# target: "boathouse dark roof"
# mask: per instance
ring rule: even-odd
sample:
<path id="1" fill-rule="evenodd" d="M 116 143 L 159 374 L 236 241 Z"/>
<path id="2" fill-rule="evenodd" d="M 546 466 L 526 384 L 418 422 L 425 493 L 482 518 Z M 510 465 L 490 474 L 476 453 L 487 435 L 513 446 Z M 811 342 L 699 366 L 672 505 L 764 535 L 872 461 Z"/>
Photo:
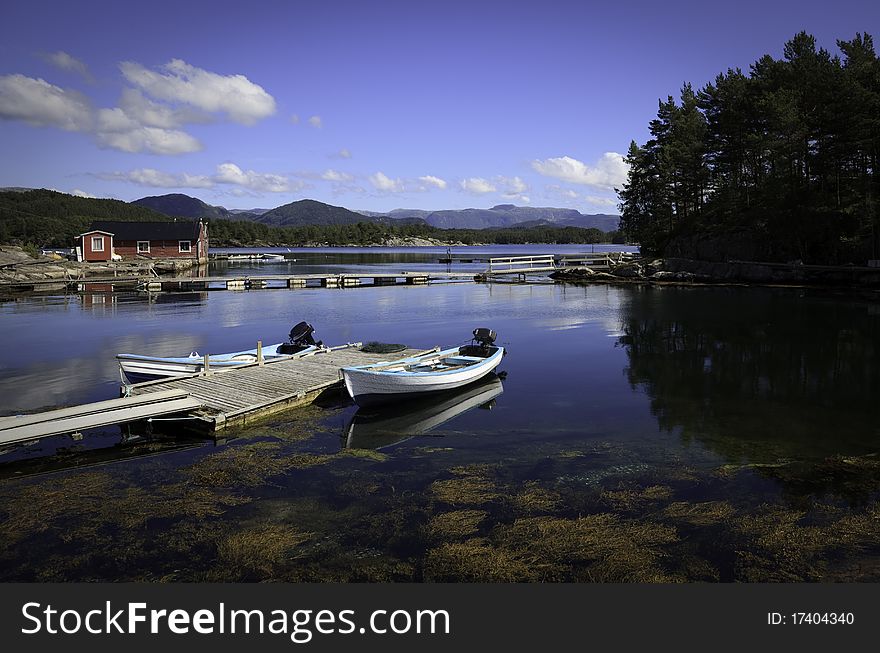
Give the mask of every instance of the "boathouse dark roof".
<path id="1" fill-rule="evenodd" d="M 86 233 L 101 231 L 112 234 L 117 241 L 124 240 L 197 240 L 199 235 L 199 221 L 179 220 L 164 222 L 144 222 L 100 221 L 92 222 L 89 229 Z"/>

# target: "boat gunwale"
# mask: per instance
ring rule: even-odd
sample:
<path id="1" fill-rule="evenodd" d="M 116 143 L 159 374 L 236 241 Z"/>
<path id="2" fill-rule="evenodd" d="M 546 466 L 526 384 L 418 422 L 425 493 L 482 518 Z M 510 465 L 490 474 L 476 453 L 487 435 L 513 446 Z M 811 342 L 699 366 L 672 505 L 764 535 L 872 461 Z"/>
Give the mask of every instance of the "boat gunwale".
<path id="1" fill-rule="evenodd" d="M 370 369 L 379 366 L 392 366 L 414 364 L 426 358 L 438 358 L 451 357 L 461 350 L 461 346 L 437 352 L 430 352 L 422 356 L 361 366 L 351 366 L 342 368 L 343 374 L 348 373 L 375 375 L 377 376 L 386 375 L 390 377 L 415 377 L 438 376 L 460 373 L 478 368 L 504 355 L 504 348 L 500 346 L 495 346 L 496 351 L 484 358 L 462 365 L 458 365 L 445 370 L 432 370 L 416 371 L 405 369 L 401 370 L 387 369 L 382 370 Z"/>

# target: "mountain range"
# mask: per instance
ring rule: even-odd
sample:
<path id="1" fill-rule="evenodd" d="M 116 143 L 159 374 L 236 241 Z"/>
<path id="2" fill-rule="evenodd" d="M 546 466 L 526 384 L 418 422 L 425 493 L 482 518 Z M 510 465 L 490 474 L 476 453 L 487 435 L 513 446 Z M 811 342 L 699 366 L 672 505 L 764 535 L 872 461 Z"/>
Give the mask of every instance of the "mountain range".
<path id="1" fill-rule="evenodd" d="M 472 229 L 545 226 L 596 228 L 606 232 L 618 229 L 619 216 L 607 214 L 583 214 L 573 209 L 542 207 L 524 207 L 505 203 L 488 209 L 470 209 L 430 211 L 417 209 L 396 209 L 389 212 L 355 211 L 312 200 L 299 200 L 272 209 L 230 210 L 220 206 L 212 206 L 196 198 L 181 193 L 141 198 L 132 202 L 170 216 L 180 217 L 252 221 L 272 226 L 300 226 L 310 224 L 350 224 L 367 221 L 382 223 L 418 223 L 445 229 Z"/>

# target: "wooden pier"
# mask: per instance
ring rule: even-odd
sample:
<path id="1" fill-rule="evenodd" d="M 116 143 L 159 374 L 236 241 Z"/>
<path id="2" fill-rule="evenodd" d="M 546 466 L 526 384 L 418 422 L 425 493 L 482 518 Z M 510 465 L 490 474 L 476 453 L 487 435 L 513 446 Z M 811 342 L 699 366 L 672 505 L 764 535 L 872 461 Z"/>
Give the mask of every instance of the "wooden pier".
<path id="1" fill-rule="evenodd" d="M 478 281 L 490 281 L 494 278 L 512 275 L 517 275 L 521 281 L 525 281 L 527 276 L 553 272 L 562 268 L 583 267 L 598 270 L 609 270 L 614 265 L 633 261 L 638 258 L 637 254 L 626 252 L 607 252 L 586 254 L 559 256 L 551 254 L 542 255 L 507 257 L 496 257 L 488 259 L 489 263 L 488 269 L 474 277 Z"/>
<path id="2" fill-rule="evenodd" d="M 216 432 L 233 425 L 241 425 L 272 413 L 313 402 L 324 393 L 341 387 L 341 368 L 396 359 L 421 354 L 423 350 L 407 349 L 395 354 L 373 354 L 360 351 L 359 343 L 296 359 L 279 360 L 196 374 L 188 377 L 154 381 L 124 387 L 123 390 L 133 397 L 143 397 L 155 393 L 173 390 L 185 393 L 199 403 L 200 407 L 188 413 L 189 417 L 197 421 L 209 432 Z"/>
<path id="3" fill-rule="evenodd" d="M 41 413 L 0 418 L 0 444 L 5 445 L 34 440 L 53 435 L 78 432 L 87 429 L 150 418 L 193 410 L 201 407 L 201 403 L 187 392 L 175 389 L 162 388 L 160 392 L 136 397 L 126 397 L 49 411 Z"/>
<path id="4" fill-rule="evenodd" d="M 160 291 L 211 290 L 244 290 L 278 288 L 298 289 L 307 288 L 346 288 L 366 286 L 420 285 L 439 280 L 473 280 L 473 273 L 429 272 L 409 272 L 403 271 L 399 273 L 384 273 L 356 272 L 333 274 L 272 274 L 206 277 L 183 277 L 142 280 L 138 286 L 140 290 Z"/>
<path id="5" fill-rule="evenodd" d="M 76 434 L 87 429 L 138 421 L 174 420 L 194 431 L 211 434 L 233 425 L 242 425 L 275 412 L 314 402 L 326 392 L 342 389 L 341 367 L 367 364 L 423 354 L 426 350 L 408 349 L 392 354 L 373 354 L 360 351 L 360 343 L 353 343 L 301 358 L 259 362 L 232 368 L 212 370 L 187 376 L 122 386 L 120 398 L 38 413 L 0 418 L 0 445 L 16 444 L 62 434 Z"/>
<path id="6" fill-rule="evenodd" d="M 330 274 L 275 274 L 187 277 L 135 277 L 83 278 L 74 280 L 56 279 L 38 279 L 7 281 L 0 281 L 0 289 L 23 291 L 38 291 L 42 288 L 68 287 L 80 292 L 89 292 L 89 287 L 99 285 L 115 290 L 124 288 L 155 292 L 164 291 L 242 290 L 278 288 L 300 289 L 305 288 L 337 288 L 419 285 L 427 284 L 432 281 L 473 280 L 474 272 L 402 272 L 396 273 L 354 272 Z"/>

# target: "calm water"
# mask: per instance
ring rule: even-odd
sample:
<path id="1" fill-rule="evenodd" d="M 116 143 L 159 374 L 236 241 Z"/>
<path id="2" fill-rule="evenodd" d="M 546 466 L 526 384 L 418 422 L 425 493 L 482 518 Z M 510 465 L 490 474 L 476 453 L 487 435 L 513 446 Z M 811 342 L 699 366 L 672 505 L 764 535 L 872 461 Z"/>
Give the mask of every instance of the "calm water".
<path id="1" fill-rule="evenodd" d="M 0 327 L 5 345 L 0 392 L 3 414 L 109 398 L 118 394 L 117 351 L 171 354 L 228 351 L 283 340 L 292 324 L 307 319 L 325 344 L 377 340 L 421 347 L 462 343 L 478 325 L 494 328 L 508 352 L 498 378 L 454 396 L 367 416 L 343 400 L 275 416 L 216 445 L 177 437 L 110 428 L 74 441 L 65 436 L 2 453 L 0 464 L 0 580 L 147 580 L 434 581 L 673 581 L 878 580 L 880 396 L 880 303 L 849 296 L 791 289 L 449 283 L 426 286 L 141 295 L 96 295 L 18 299 L 0 304 Z M 434 266 L 437 252 L 305 252 L 326 266 Z"/>

